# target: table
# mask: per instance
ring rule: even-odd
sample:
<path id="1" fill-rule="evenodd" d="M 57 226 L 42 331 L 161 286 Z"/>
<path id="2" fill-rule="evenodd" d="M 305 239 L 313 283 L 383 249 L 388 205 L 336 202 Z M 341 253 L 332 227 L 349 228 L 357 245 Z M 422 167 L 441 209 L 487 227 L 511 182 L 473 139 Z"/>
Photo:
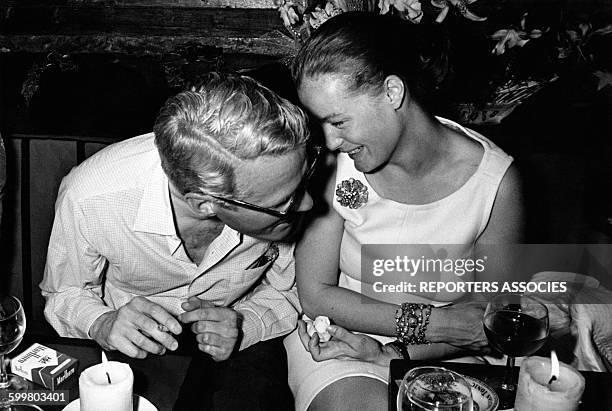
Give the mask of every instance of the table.
<path id="1" fill-rule="evenodd" d="M 401 380 L 407 371 L 415 367 L 432 365 L 433 366 L 441 366 L 465 375 L 471 376 L 479 379 L 487 384 L 496 391 L 501 401 L 501 383 L 503 379 L 505 371 L 505 367 L 496 365 L 474 364 L 434 361 L 418 361 L 392 360 L 390 368 L 389 399 L 389 411 L 396 411 L 396 401 L 398 390 L 398 385 L 397 380 Z M 582 398 L 581 411 L 608 411 L 612 410 L 612 373 L 587 372 L 582 372 L 586 380 L 585 391 Z M 515 367 L 516 376 L 518 377 L 518 372 L 519 368 Z"/>
<path id="2" fill-rule="evenodd" d="M 191 359 L 191 353 L 187 351 L 179 351 L 175 353 L 167 353 L 162 356 L 150 355 L 145 359 L 133 359 L 117 352 L 107 352 L 108 359 L 128 363 L 134 372 L 134 393 L 146 398 L 157 407 L 159 411 L 171 411 L 176 400 L 181 386 L 186 377 Z M 61 384 L 57 390 L 69 390 L 70 401 L 79 397 L 78 382 L 78 376 L 80 372 L 94 364 L 101 362 L 101 349 L 95 342 L 88 340 L 54 337 L 26 336 L 19 347 L 12 353 L 11 357 L 20 353 L 36 342 L 65 353 L 79 360 L 77 373 Z M 66 405 L 59 406 L 40 406 L 46 411 L 61 411 Z M 47 390 L 43 387 L 30 382 L 30 388 L 34 390 Z"/>

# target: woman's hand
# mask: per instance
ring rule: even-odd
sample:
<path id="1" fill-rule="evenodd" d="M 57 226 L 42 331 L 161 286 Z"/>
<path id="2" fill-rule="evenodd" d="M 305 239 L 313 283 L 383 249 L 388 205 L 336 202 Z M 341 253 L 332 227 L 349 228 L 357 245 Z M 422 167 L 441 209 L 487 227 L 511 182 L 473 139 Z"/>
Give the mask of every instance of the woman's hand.
<path id="1" fill-rule="evenodd" d="M 333 359 L 354 359 L 374 363 L 385 366 L 388 366 L 391 359 L 398 358 L 394 350 L 381 344 L 381 343 L 373 338 L 366 335 L 353 333 L 337 325 L 332 325 L 327 328 L 332 337 L 330 341 L 324 343 L 320 342 L 318 334 L 315 332 L 311 338 L 306 331 L 306 325 L 304 321 L 298 320 L 298 333 L 301 341 L 305 348 L 311 355 L 314 361 L 318 362 Z"/>
<path id="2" fill-rule="evenodd" d="M 484 333 L 483 320 L 486 303 L 473 302 L 453 304 L 445 307 L 433 308 L 430 318 L 430 323 L 426 333 L 426 339 L 432 342 L 444 342 L 466 350 L 480 352 L 488 352 L 488 341 Z"/>

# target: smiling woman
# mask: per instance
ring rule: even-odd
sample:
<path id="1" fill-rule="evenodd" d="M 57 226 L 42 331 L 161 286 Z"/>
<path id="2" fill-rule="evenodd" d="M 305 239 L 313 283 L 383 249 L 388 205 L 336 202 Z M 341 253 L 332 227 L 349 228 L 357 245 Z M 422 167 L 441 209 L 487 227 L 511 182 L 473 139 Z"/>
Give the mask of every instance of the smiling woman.
<path id="1" fill-rule="evenodd" d="M 384 409 L 387 393 L 388 363 L 402 354 L 395 346 L 403 346 L 410 357 L 418 359 L 465 356 L 468 351 L 482 353 L 487 343 L 482 328 L 483 305 L 458 300 L 464 293 L 441 297 L 414 287 L 419 277 L 406 276 L 408 292 L 376 293 L 384 278 L 373 280 L 361 273 L 362 244 L 458 244 L 453 253 L 464 258 L 474 252 L 473 245 L 516 243 L 522 239 L 522 217 L 519 181 L 511 158 L 488 139 L 449 120 L 436 117 L 428 109 L 437 88 L 448 69 L 445 38 L 429 29 L 393 18 L 365 13 L 345 13 L 328 20 L 314 33 L 296 56 L 293 75 L 301 102 L 321 124 L 327 147 L 337 153 L 335 174 L 327 183 L 326 198 L 328 211 L 313 218 L 296 251 L 296 275 L 301 302 L 307 317 L 327 316 L 336 324 L 328 329 L 334 339 L 323 344 L 316 335 L 309 337 L 303 323 L 286 339 L 290 384 L 296 398 L 296 410 Z M 421 255 L 420 246 L 405 246 L 418 259 Z M 404 38 L 400 50 L 389 38 Z M 364 332 L 371 336 L 355 334 L 348 330 Z M 356 194 L 360 201 L 350 201 Z"/>

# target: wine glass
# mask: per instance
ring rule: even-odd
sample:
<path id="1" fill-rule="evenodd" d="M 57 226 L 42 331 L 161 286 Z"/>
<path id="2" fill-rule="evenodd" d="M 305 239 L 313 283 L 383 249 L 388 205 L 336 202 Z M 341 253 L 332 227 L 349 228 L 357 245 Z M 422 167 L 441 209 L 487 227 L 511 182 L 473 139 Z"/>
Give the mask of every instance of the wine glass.
<path id="1" fill-rule="evenodd" d="M 18 376 L 6 373 L 6 365 L 4 355 L 9 353 L 15 349 L 21 341 L 24 335 L 26 327 L 26 321 L 24 311 L 20 301 L 15 297 L 8 296 L 4 297 L 0 297 L 0 409 L 10 411 L 27 408 L 41 409 L 35 406 L 29 406 L 13 405 L 9 398 L 8 392 L 28 389 L 28 384 L 26 380 Z"/>
<path id="2" fill-rule="evenodd" d="M 549 333 L 549 320 L 547 307 L 533 298 L 522 294 L 500 294 L 492 299 L 488 304 L 484 316 L 484 331 L 492 347 L 507 355 L 507 359 L 505 377 L 501 387 L 506 393 L 515 392 L 516 386 L 512 372 L 514 365 L 515 357 L 530 355 L 538 351 L 545 343 Z"/>
<path id="3" fill-rule="evenodd" d="M 397 407 L 398 411 L 473 411 L 474 407 L 471 389 L 467 381 L 459 374 L 442 367 L 425 366 L 414 368 L 405 374 L 401 384 L 398 395 Z"/>

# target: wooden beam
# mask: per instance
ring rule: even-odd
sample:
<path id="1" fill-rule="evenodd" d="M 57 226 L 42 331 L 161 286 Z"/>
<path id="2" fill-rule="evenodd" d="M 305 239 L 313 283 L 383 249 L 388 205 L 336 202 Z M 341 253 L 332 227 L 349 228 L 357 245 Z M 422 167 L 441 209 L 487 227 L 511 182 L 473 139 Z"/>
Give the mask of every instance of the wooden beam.
<path id="1" fill-rule="evenodd" d="M 148 5 L 161 5 L 171 7 L 180 7 L 184 6 L 193 7 L 220 7 L 243 8 L 251 8 L 276 9 L 281 0 L 66 0 L 70 3 L 102 3 L 111 1 L 115 4 L 131 5 L 135 4 Z M 299 4 L 305 7 L 316 0 L 294 0 L 294 3 Z"/>
<path id="2" fill-rule="evenodd" d="M 4 0 L 3 3 L 8 6 L 17 6 L 26 4 L 46 7 L 56 5 L 89 5 L 93 4 L 114 6 L 119 5 L 132 5 L 153 6 L 176 7 L 226 8 L 269 9 L 277 9 L 277 0 Z M 308 0 L 297 0 L 295 2 L 305 7 L 309 4 Z"/>
<path id="3" fill-rule="evenodd" d="M 193 7 L 226 8 L 224 7 L 235 8 L 264 9 L 275 9 L 276 7 L 273 0 L 115 0 L 113 4 L 122 5 L 151 5 L 171 7 Z M 107 0 L 68 0 L 74 4 L 81 4 L 104 3 L 109 1 Z"/>
<path id="4" fill-rule="evenodd" d="M 282 28 L 282 22 L 276 10 L 261 9 L 203 8 L 190 8 L 186 7 L 172 8 L 153 6 L 53 6 L 47 7 L 27 6 L 0 6 L 0 26 L 3 34 L 31 34 L 35 35 L 48 34 L 89 34 L 112 33 L 154 35 L 197 35 L 218 37 L 235 36 L 253 37 Z"/>
<path id="5" fill-rule="evenodd" d="M 188 46 L 210 46 L 229 52 L 283 56 L 291 54 L 295 51 L 294 41 L 285 30 L 276 10 L 269 9 L 196 8 L 184 7 L 172 8 L 157 6 L 53 5 L 44 7 L 26 2 L 20 5 L 0 6 L 0 51 L 48 52 L 54 50 L 70 53 L 125 53 L 139 55 L 164 54 Z"/>
<path id="6" fill-rule="evenodd" d="M 292 55 L 296 50 L 293 40 L 280 33 L 269 33 L 269 35 L 258 37 L 208 37 L 186 36 L 132 36 L 110 35 L 75 35 L 71 36 L 45 35 L 20 35 L 6 36 L 0 35 L 0 52 L 48 53 L 54 51 L 71 54 L 76 53 L 115 53 L 139 56 L 148 55 L 159 55 L 176 52 L 188 47 L 199 46 L 215 47 L 226 53 L 241 53 L 265 55 L 280 57 Z"/>

